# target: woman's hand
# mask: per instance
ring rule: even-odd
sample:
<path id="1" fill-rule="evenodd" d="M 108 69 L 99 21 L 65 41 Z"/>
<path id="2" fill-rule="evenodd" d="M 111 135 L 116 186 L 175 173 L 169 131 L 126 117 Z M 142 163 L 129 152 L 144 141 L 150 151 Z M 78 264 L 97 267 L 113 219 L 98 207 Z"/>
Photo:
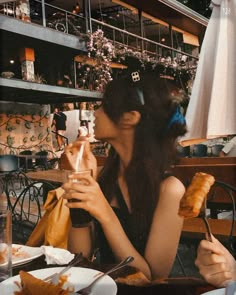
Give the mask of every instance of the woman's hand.
<path id="1" fill-rule="evenodd" d="M 71 143 L 67 146 L 66 147 L 64 152 L 61 157 L 60 164 L 60 169 L 71 170 L 91 170 L 93 171 L 92 175 L 96 180 L 97 174 L 97 161 L 95 157 L 91 151 L 89 141 L 87 137 L 80 137 L 78 140 L 73 143 Z M 78 156 L 81 149 L 82 148 L 84 148 L 81 160 L 79 163 L 79 167 L 75 167 L 78 165 Z"/>
<path id="2" fill-rule="evenodd" d="M 206 240 L 202 240 L 199 245 L 197 253 L 197 257 L 195 263 L 198 268 L 200 273 L 207 282 L 217 287 L 225 287 L 228 282 L 236 279 L 236 263 L 234 257 L 230 253 L 217 239 L 212 236 L 212 242 Z"/>
<path id="3" fill-rule="evenodd" d="M 66 183 L 62 186 L 65 191 L 63 198 L 68 199 L 77 199 L 79 202 L 68 202 L 67 205 L 70 208 L 81 208 L 87 211 L 102 224 L 109 221 L 112 214 L 114 213 L 108 202 L 102 192 L 98 183 L 95 181 L 93 177 L 86 173 L 87 174 L 73 174 L 68 178 L 72 180 Z"/>

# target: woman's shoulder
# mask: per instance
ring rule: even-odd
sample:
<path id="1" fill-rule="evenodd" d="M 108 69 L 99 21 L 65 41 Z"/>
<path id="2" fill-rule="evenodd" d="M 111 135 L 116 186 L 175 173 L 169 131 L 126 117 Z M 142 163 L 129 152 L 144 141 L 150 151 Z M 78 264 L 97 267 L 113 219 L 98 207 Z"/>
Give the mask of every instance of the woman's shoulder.
<path id="1" fill-rule="evenodd" d="M 172 175 L 170 175 L 163 180 L 161 184 L 161 192 L 168 193 L 168 194 L 173 193 L 182 197 L 185 191 L 185 187 L 183 183 L 176 177 Z"/>

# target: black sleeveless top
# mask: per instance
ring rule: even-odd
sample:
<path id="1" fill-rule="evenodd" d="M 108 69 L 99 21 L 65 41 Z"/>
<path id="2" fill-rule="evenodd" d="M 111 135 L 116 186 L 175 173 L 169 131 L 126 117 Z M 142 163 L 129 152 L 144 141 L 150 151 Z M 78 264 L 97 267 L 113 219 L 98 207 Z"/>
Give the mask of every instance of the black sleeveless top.
<path id="1" fill-rule="evenodd" d="M 148 234 L 149 233 L 145 233 L 138 237 L 133 234 L 131 222 L 132 214 L 130 214 L 126 204 L 123 197 L 122 193 L 118 184 L 117 183 L 115 194 L 118 204 L 119 208 L 112 207 L 112 208 L 119 220 L 126 234 L 133 245 L 140 254 L 143 256 L 147 240 Z M 115 263 L 115 258 L 109 245 L 104 234 L 99 222 L 95 221 L 95 233 L 96 245 L 99 249 L 99 259 L 101 263 Z"/>
<path id="2" fill-rule="evenodd" d="M 112 208 L 119 220 L 127 236 L 137 251 L 144 257 L 144 253 L 149 233 L 148 230 L 142 233 L 138 236 L 134 234 L 134 230 L 132 230 L 133 225 L 132 219 L 132 215 L 129 211 L 123 197 L 122 193 L 118 184 L 116 184 L 115 193 L 116 199 L 118 204 L 118 208 Z M 95 235 L 96 242 L 95 240 L 96 245 L 99 249 L 99 254 L 101 263 L 115 263 L 115 258 L 109 245 L 104 234 L 99 222 L 95 221 Z M 162 177 L 163 181 L 166 177 L 173 176 L 173 173 L 167 170 Z M 142 220 L 139 221 L 142 222 Z"/>

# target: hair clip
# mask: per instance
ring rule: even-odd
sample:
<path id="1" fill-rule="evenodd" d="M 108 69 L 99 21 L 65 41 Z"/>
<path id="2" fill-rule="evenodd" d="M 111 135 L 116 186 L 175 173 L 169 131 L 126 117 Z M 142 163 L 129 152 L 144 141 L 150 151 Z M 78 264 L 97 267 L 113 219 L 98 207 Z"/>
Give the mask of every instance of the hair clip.
<path id="1" fill-rule="evenodd" d="M 132 72 L 131 75 L 133 82 L 137 82 L 140 81 L 140 76 L 138 71 L 134 72 Z"/>
<path id="2" fill-rule="evenodd" d="M 134 89 L 136 93 L 137 97 L 137 102 L 143 106 L 145 104 L 143 92 L 140 88 L 135 85 L 134 84 Z M 141 80 L 140 75 L 138 71 L 134 72 L 131 73 L 132 80 L 134 83 L 139 81 Z"/>

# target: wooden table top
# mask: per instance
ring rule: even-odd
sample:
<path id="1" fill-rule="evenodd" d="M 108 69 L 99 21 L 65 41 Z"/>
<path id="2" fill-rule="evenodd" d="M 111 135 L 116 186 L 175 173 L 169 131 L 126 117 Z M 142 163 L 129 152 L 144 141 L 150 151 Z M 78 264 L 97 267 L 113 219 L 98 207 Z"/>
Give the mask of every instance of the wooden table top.
<path id="1" fill-rule="evenodd" d="M 194 238 L 199 240 L 204 238 L 205 237 L 206 229 L 205 225 L 202 219 L 197 217 L 193 218 L 185 219 L 182 231 L 182 237 Z M 230 235 L 232 224 L 232 220 L 220 219 L 208 219 L 208 222 L 210 226 L 213 235 L 222 241 L 228 241 Z M 234 226 L 232 234 L 235 238 L 236 234 L 236 229 Z"/>
<path id="2" fill-rule="evenodd" d="M 28 172 L 26 175 L 30 178 L 34 180 L 42 180 L 50 182 L 61 183 L 65 182 L 66 178 L 66 175 L 67 171 L 58 169 L 52 169 L 48 170 L 44 170 Z"/>
<path id="3" fill-rule="evenodd" d="M 194 157 L 190 158 L 178 158 L 178 160 L 176 162 L 176 166 L 186 166 L 199 165 L 203 166 L 208 165 L 213 165 L 211 166 L 218 165 L 236 165 L 236 157 Z"/>

